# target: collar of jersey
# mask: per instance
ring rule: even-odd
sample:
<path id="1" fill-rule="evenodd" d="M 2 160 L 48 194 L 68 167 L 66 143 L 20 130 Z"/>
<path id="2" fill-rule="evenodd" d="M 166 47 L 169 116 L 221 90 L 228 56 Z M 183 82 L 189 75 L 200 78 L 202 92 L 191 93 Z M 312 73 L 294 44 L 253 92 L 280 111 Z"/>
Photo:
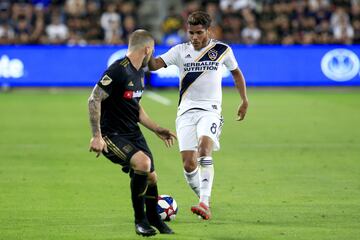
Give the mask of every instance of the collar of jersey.
<path id="1" fill-rule="evenodd" d="M 205 49 L 207 49 L 211 44 L 212 46 L 213 39 L 210 39 L 207 45 L 205 46 L 199 50 L 195 50 L 194 46 L 191 44 L 191 46 L 192 46 L 194 51 L 201 52 Z"/>
<path id="2" fill-rule="evenodd" d="M 194 60 L 196 62 L 200 60 L 208 51 L 209 50 L 215 46 L 215 44 L 212 44 L 212 39 L 210 39 L 209 44 L 205 47 L 198 51 L 200 52 L 199 56 Z"/>
<path id="3" fill-rule="evenodd" d="M 133 69 L 133 70 L 137 72 L 141 70 L 142 69 L 140 66 L 139 70 L 136 69 L 132 63 L 130 59 L 131 58 L 127 58 L 129 57 L 125 55 L 125 58 L 128 59 L 129 63 Z"/>

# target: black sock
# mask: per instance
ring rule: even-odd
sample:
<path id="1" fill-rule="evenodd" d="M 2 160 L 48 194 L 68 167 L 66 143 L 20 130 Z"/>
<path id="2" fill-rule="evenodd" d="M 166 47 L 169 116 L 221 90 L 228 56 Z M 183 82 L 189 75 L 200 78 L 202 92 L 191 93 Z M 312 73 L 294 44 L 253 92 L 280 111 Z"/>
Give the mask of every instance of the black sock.
<path id="1" fill-rule="evenodd" d="M 130 186 L 131 188 L 131 197 L 134 210 L 135 219 L 135 223 L 137 223 L 141 222 L 145 220 L 144 205 L 144 196 L 146 191 L 147 185 L 147 175 L 146 173 L 140 174 L 135 172 L 132 177 Z"/>
<path id="2" fill-rule="evenodd" d="M 151 221 L 154 221 L 159 219 L 160 218 L 157 212 L 158 193 L 158 189 L 156 184 L 154 185 L 148 185 L 148 186 L 145 197 L 146 211 L 147 218 Z"/>

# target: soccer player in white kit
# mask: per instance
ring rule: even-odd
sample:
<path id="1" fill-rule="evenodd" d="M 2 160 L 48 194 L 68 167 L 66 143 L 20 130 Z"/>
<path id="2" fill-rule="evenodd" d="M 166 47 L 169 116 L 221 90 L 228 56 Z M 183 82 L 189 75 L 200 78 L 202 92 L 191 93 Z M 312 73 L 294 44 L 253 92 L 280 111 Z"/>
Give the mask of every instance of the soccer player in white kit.
<path id="1" fill-rule="evenodd" d="M 237 121 L 243 120 L 246 114 L 248 103 L 245 80 L 242 73 L 239 68 L 231 48 L 227 45 L 219 41 L 210 38 L 210 33 L 209 29 L 211 22 L 210 16 L 204 12 L 198 11 L 190 14 L 187 21 L 188 25 L 188 34 L 190 42 L 176 45 L 164 54 L 156 58 L 152 57 L 149 63 L 149 69 L 152 71 L 172 65 L 178 66 L 180 73 L 180 95 L 176 123 L 176 128 L 179 146 L 183 162 L 185 178 L 190 186 L 199 198 L 199 204 L 192 206 L 191 211 L 206 220 L 211 218 L 209 203 L 214 175 L 212 152 L 220 149 L 219 138 L 223 121 L 221 114 L 222 90 L 221 86 L 222 76 L 222 65 L 225 65 L 231 72 L 242 101 L 241 102 L 237 112 Z"/>

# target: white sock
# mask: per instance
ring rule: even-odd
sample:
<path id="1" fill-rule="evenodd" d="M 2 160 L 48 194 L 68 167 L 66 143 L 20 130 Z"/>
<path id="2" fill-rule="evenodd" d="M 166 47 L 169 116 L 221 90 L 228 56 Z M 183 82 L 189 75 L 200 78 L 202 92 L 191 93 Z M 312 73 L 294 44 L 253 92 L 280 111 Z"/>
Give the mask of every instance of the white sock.
<path id="1" fill-rule="evenodd" d="M 195 170 L 189 173 L 184 170 L 184 175 L 187 182 L 191 188 L 196 194 L 199 198 L 200 194 L 200 182 L 199 167 L 197 166 Z"/>
<path id="2" fill-rule="evenodd" d="M 208 156 L 204 157 L 200 157 L 199 159 L 200 165 L 200 202 L 202 202 L 209 206 L 209 204 L 211 193 L 214 176 L 214 172 L 213 161 L 212 157 Z"/>

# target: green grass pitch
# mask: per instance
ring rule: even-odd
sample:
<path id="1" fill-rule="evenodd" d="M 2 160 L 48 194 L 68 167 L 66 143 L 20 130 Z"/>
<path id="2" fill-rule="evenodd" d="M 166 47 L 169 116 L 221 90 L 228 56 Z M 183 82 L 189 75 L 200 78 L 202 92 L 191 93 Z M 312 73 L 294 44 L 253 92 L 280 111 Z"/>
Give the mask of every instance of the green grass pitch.
<path id="1" fill-rule="evenodd" d="M 144 132 L 155 157 L 160 193 L 173 195 L 179 206 L 178 217 L 170 224 L 176 233 L 172 236 L 157 235 L 152 239 L 202 239 L 279 240 L 284 239 L 325 240 L 350 240 L 359 239 L 360 233 L 360 89 L 261 89 L 249 88 L 250 107 L 245 122 L 235 122 L 235 115 L 239 99 L 235 90 L 225 89 L 223 99 L 223 112 L 225 123 L 221 138 L 222 150 L 214 154 L 215 168 L 215 178 L 212 199 L 213 220 L 205 222 L 190 213 L 189 207 L 198 201 L 183 179 L 182 164 L 176 146 L 167 150 L 162 142 L 146 130 Z M 129 179 L 118 167 L 103 157 L 97 159 L 94 154 L 88 152 L 90 133 L 87 111 L 87 98 L 91 89 L 57 91 L 31 90 L 0 93 L 0 239 L 72 239 L 142 239 L 135 235 L 129 195 Z M 145 95 L 141 101 L 149 115 L 164 126 L 174 129 L 178 93 L 174 90 L 156 92 L 171 100 L 173 105 L 166 106 L 156 102 Z"/>

